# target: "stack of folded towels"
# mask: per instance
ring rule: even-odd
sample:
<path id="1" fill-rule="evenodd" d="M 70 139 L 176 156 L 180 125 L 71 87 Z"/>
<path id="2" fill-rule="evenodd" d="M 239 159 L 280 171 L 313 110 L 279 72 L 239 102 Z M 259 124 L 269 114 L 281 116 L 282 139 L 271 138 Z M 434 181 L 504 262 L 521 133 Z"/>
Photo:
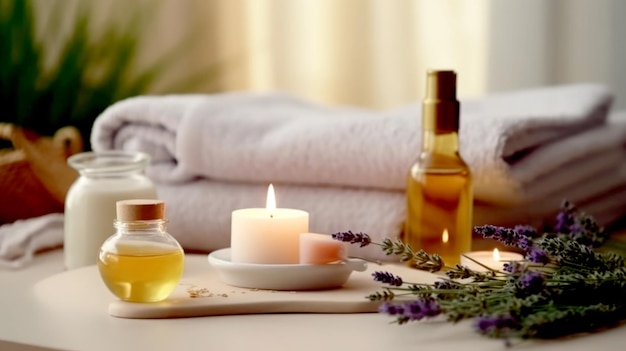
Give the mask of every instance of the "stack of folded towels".
<path id="1" fill-rule="evenodd" d="M 91 141 L 94 151 L 113 149 L 142 151 L 151 155 L 152 163 L 146 174 L 156 183 L 159 197 L 168 203 L 169 232 L 188 250 L 210 251 L 230 246 L 230 213 L 238 208 L 264 207 L 268 184 L 274 183 L 278 207 L 303 209 L 310 213 L 310 231 L 328 233 L 351 230 L 366 232 L 376 240 L 399 235 L 405 213 L 405 184 L 408 171 L 421 150 L 421 102 L 384 112 L 353 108 L 321 106 L 286 94 L 227 93 L 210 95 L 141 96 L 118 102 L 102 113 L 94 123 Z M 504 93 L 461 102 L 460 151 L 474 174 L 475 198 L 474 221 L 476 225 L 488 224 L 505 225 L 526 224 L 539 225 L 552 220 L 563 199 L 567 199 L 595 217 L 603 225 L 611 224 L 626 214 L 626 114 L 611 112 L 612 94 L 605 86 L 578 84 Z M 385 258 L 376 247 L 359 249 L 358 256 Z"/>
<path id="2" fill-rule="evenodd" d="M 147 173 L 156 183 L 159 196 L 168 204 L 169 230 L 186 248 L 207 251 L 230 246 L 230 213 L 237 208 L 264 207 L 268 183 L 276 186 L 278 206 L 301 209 L 310 212 L 310 231 L 325 233 L 350 230 L 367 232 L 376 239 L 399 236 L 405 210 L 405 184 L 408 170 L 419 154 L 421 143 L 421 104 L 417 103 L 394 110 L 382 112 L 353 108 L 325 107 L 284 94 L 229 93 L 213 95 L 143 96 L 115 103 L 95 121 L 91 140 L 94 150 L 119 149 L 148 152 L 153 162 Z M 513 225 L 523 223 L 538 225 L 551 220 L 565 198 L 594 215 L 601 224 L 608 224 L 626 215 L 626 114 L 609 114 L 613 95 L 604 86 L 584 84 L 552 87 L 487 96 L 479 99 L 461 101 L 460 151 L 473 172 L 475 189 L 475 224 Z M 373 248 L 358 254 L 380 258 L 381 252 Z"/>

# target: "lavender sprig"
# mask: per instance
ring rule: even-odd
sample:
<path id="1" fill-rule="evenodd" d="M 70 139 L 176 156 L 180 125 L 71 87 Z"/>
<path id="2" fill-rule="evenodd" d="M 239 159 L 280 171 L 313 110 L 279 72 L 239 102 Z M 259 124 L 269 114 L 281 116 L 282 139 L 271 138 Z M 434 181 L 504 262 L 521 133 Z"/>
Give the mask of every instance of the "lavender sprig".
<path id="1" fill-rule="evenodd" d="M 399 324 L 403 324 L 412 321 L 418 321 L 427 318 L 431 318 L 441 314 L 442 310 L 438 303 L 432 299 L 416 299 L 418 300 L 402 304 L 383 303 L 379 308 L 379 312 L 391 315 L 396 317 L 396 322 Z"/>
<path id="2" fill-rule="evenodd" d="M 403 281 L 401 277 L 393 275 L 392 273 L 386 272 L 382 272 L 378 271 L 380 272 L 375 272 L 371 275 L 374 277 L 374 281 L 382 282 L 382 283 L 391 285 L 392 286 L 401 286 L 403 285 Z"/>
<path id="3" fill-rule="evenodd" d="M 592 216 L 580 210 L 569 201 L 565 200 L 556 216 L 556 222 L 554 226 L 546 232 L 541 234 L 533 227 L 528 225 L 519 225 L 511 228 L 489 225 L 475 227 L 475 231 L 480 234 L 485 238 L 493 239 L 500 242 L 506 246 L 511 246 L 526 250 L 532 249 L 533 241 L 540 237 L 559 237 L 577 242 L 583 245 L 596 248 L 600 246 L 608 239 L 608 235 L 603 228 L 599 226 Z"/>
<path id="4" fill-rule="evenodd" d="M 394 240 L 386 238 L 380 243 L 372 242 L 370 235 L 360 232 L 354 234 L 351 230 L 346 232 L 339 232 L 331 234 L 331 237 L 336 240 L 353 244 L 359 244 L 359 247 L 364 247 L 370 244 L 380 246 L 383 252 L 387 255 L 394 255 L 399 256 L 402 262 L 406 262 L 410 261 L 411 265 L 419 269 L 434 272 L 442 270 L 446 265 L 439 255 L 435 254 L 429 254 L 422 250 L 415 252 L 410 245 L 405 243 L 398 239 Z"/>
<path id="5" fill-rule="evenodd" d="M 352 244 L 359 243 L 361 248 L 368 245 L 371 244 L 371 240 L 370 236 L 364 233 L 358 232 L 360 233 L 353 233 L 352 231 L 343 232 L 333 233 L 332 236 L 333 239 L 344 242 L 348 242 Z"/>
<path id="6" fill-rule="evenodd" d="M 477 233 L 525 252 L 525 261 L 505 263 L 503 272 L 478 272 L 460 265 L 448 267 L 438 255 L 415 250 L 400 240 L 385 239 L 380 243 L 373 242 L 368 234 L 347 232 L 333 234 L 333 238 L 362 246 L 377 245 L 388 255 L 396 255 L 413 267 L 434 272 L 443 271 L 446 275 L 432 284 L 411 283 L 389 272 L 374 272 L 374 280 L 387 285 L 383 289 L 368 296 L 371 301 L 382 301 L 380 312 L 392 316 L 399 325 L 444 315 L 448 321 L 455 322 L 465 319 L 474 319 L 475 330 L 485 336 L 504 339 L 508 345 L 511 339 L 552 338 L 574 333 L 592 331 L 626 320 L 626 265 L 624 257 L 612 252 L 597 252 L 593 249 L 606 242 L 607 234 L 590 216 L 580 211 L 566 200 L 557 216 L 555 227 L 546 231 L 539 231 L 532 226 L 520 225 L 510 228 L 486 225 L 474 228 Z"/>

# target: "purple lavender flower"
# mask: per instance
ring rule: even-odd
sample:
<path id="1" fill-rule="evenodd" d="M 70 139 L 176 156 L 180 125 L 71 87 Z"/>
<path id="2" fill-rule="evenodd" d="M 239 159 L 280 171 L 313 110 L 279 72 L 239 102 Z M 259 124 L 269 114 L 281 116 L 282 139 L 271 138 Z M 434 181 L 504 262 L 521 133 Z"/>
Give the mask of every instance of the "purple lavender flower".
<path id="1" fill-rule="evenodd" d="M 533 244 L 533 242 L 531 238 L 526 236 L 521 236 L 518 241 L 517 246 L 518 247 L 523 250 L 528 250 Z"/>
<path id="2" fill-rule="evenodd" d="M 481 234 L 485 238 L 492 238 L 496 233 L 499 227 L 491 225 L 485 225 L 481 226 L 476 226 L 474 229 L 477 233 Z"/>
<path id="3" fill-rule="evenodd" d="M 568 234 L 570 226 L 574 223 L 574 219 L 571 215 L 571 214 L 564 212 L 559 212 L 556 217 L 556 221 L 557 221 L 554 229 L 557 233 L 561 233 Z"/>
<path id="4" fill-rule="evenodd" d="M 583 233 L 585 229 L 582 224 L 577 221 L 576 221 L 570 225 L 568 229 L 569 231 L 567 232 L 571 235 L 574 235 Z"/>
<path id="5" fill-rule="evenodd" d="M 420 320 L 429 317 L 434 317 L 442 313 L 441 307 L 439 305 L 434 299 L 419 299 L 409 303 L 401 304 L 383 303 L 379 308 L 379 312 L 398 317 L 398 322 L 403 323 L 414 320 Z"/>
<path id="6" fill-rule="evenodd" d="M 371 242 L 371 238 L 367 234 L 359 232 L 360 233 L 353 233 L 352 231 L 343 232 L 333 233 L 332 239 L 344 242 L 349 242 L 352 244 L 356 243 L 360 243 L 360 247 L 368 246 Z"/>
<path id="7" fill-rule="evenodd" d="M 514 227 L 514 231 L 519 235 L 530 238 L 538 237 L 539 235 L 537 231 L 533 226 L 527 225 L 517 225 Z"/>
<path id="8" fill-rule="evenodd" d="M 517 273 L 521 273 L 524 267 L 525 266 L 521 263 L 516 261 L 510 261 L 512 262 L 508 262 L 504 263 L 503 267 L 503 271 L 514 274 Z"/>
<path id="9" fill-rule="evenodd" d="M 377 271 L 372 274 L 372 277 L 373 275 L 375 281 L 377 281 L 394 286 L 400 286 L 404 283 L 403 282 L 402 278 L 398 276 L 394 276 L 394 275 L 388 272 Z"/>
<path id="10" fill-rule="evenodd" d="M 480 333 L 484 334 L 488 334 L 494 332 L 495 330 L 512 329 L 517 328 L 518 324 L 512 316 L 508 315 L 500 315 L 496 316 L 484 315 L 476 318 L 474 326 Z"/>
<path id="11" fill-rule="evenodd" d="M 486 225 L 482 226 L 478 226 L 473 229 L 478 233 L 482 234 L 484 238 L 490 238 L 498 241 L 507 246 L 513 246 L 523 248 L 520 246 L 528 246 L 529 241 L 529 237 L 525 235 L 528 231 L 525 226 L 520 230 L 525 234 L 519 234 L 516 230 L 509 228 L 490 225 Z"/>
<path id="12" fill-rule="evenodd" d="M 569 236 L 569 238 L 583 245 L 593 247 L 598 247 L 608 239 L 608 233 L 604 231 L 604 228 L 600 227 L 592 216 L 581 211 L 566 199 L 562 204 L 560 212 L 556 215 L 556 223 L 553 229 L 556 233 Z"/>
<path id="13" fill-rule="evenodd" d="M 554 229 L 557 233 L 570 234 L 570 228 L 575 222 L 574 212 L 576 211 L 575 206 L 568 201 L 564 200 L 561 206 L 561 211 L 557 214 L 556 219 L 556 224 Z"/>
<path id="14" fill-rule="evenodd" d="M 526 259 L 530 261 L 531 262 L 544 264 L 544 265 L 550 262 L 550 259 L 546 252 L 542 249 L 538 247 L 534 246 L 529 249 L 529 250 L 526 255 Z"/>
<path id="15" fill-rule="evenodd" d="M 544 290 L 545 284 L 545 277 L 541 273 L 537 272 L 527 272 L 519 279 L 518 286 L 524 293 L 530 295 L 535 294 L 540 292 Z"/>
<path id="16" fill-rule="evenodd" d="M 420 320 L 427 317 L 433 317 L 439 315 L 441 312 L 441 308 L 438 303 L 434 300 L 430 299 L 418 299 L 413 302 L 406 304 L 404 314 L 409 320 Z"/>
<path id="17" fill-rule="evenodd" d="M 433 287 L 436 289 L 461 289 L 462 285 L 460 283 L 446 279 L 440 279 L 442 280 L 438 280 L 433 283 Z"/>
<path id="18" fill-rule="evenodd" d="M 481 316 L 475 319 L 474 327 L 481 333 L 486 333 L 492 329 L 493 329 L 495 324 L 494 323 L 493 318 L 489 316 Z"/>
<path id="19" fill-rule="evenodd" d="M 394 316 L 400 315 L 404 315 L 405 310 L 403 305 L 393 304 L 394 303 L 385 302 L 380 305 L 378 309 L 379 313 L 383 313 Z"/>

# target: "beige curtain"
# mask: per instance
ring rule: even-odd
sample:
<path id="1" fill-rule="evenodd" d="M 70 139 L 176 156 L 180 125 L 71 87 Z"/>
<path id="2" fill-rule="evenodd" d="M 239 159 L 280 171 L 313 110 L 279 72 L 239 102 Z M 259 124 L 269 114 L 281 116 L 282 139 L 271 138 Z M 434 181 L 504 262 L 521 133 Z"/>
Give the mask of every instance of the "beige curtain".
<path id="1" fill-rule="evenodd" d="M 258 91 L 285 90 L 321 102 L 333 104 L 347 104 L 378 108 L 385 108 L 420 99 L 424 83 L 424 73 L 427 68 L 454 68 L 461 75 L 460 88 L 468 95 L 482 93 L 485 89 L 485 38 L 487 18 L 486 1 L 457 2 L 451 1 L 375 0 L 371 1 L 353 0 L 237 0 L 195 3 L 203 7 L 202 13 L 212 13 L 216 15 L 217 50 L 222 60 L 237 62 L 241 66 L 227 69 L 221 87 L 227 90 L 245 89 Z M 215 52 L 215 48 L 206 47 L 205 52 Z"/>
<path id="2" fill-rule="evenodd" d="M 618 93 L 617 106 L 626 109 L 626 46 L 621 39 L 626 33 L 626 23 L 621 19 L 626 13 L 626 2 L 618 0 L 558 0 L 474 0 L 470 1 L 438 0 L 218 0 L 192 2 L 196 21 L 213 18 L 215 42 L 206 46 L 196 59 L 217 58 L 233 64 L 223 71 L 220 87 L 227 90 L 285 90 L 325 103 L 355 105 L 382 109 L 421 99 L 424 87 L 425 70 L 429 68 L 451 68 L 459 72 L 459 94 L 468 97 L 494 92 L 552 84 L 586 82 L 600 82 L 610 86 Z"/>
<path id="3" fill-rule="evenodd" d="M 143 37 L 140 65 L 147 64 L 191 37 L 193 45 L 179 48 L 179 58 L 161 82 L 159 89 L 216 63 L 220 75 L 197 90 L 202 91 L 224 90 L 287 91 L 325 104 L 350 105 L 384 109 L 420 100 L 423 95 L 425 71 L 429 68 L 451 68 L 459 73 L 459 96 L 470 97 L 493 92 L 560 83 L 599 82 L 612 86 L 617 95 L 616 106 L 626 109 L 626 20 L 626 0 L 473 0 L 469 1 L 451 0 L 160 0 L 159 11 L 152 11 L 159 2 L 155 0 L 110 0 L 105 2 L 91 1 L 100 8 L 95 14 L 125 13 L 129 7 L 143 6 L 147 10 L 142 12 L 151 25 Z M 42 8 L 58 2 L 38 0 Z"/>

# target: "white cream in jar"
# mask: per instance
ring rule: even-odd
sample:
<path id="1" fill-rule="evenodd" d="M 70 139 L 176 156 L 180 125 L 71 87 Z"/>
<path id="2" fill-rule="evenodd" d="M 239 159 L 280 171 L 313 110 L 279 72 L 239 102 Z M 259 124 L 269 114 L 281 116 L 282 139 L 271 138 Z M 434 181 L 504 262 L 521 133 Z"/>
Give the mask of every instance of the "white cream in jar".
<path id="1" fill-rule="evenodd" d="M 114 232 L 113 223 L 116 216 L 116 202 L 120 200 L 135 199 L 157 199 L 156 189 L 150 179 L 145 176 L 144 172 L 150 161 L 149 155 L 143 153 L 116 151 L 104 151 L 102 152 L 87 152 L 74 155 L 68 159 L 68 164 L 80 172 L 80 177 L 73 183 L 67 194 L 65 204 L 64 255 L 64 261 L 66 269 L 72 269 L 97 263 L 99 250 L 104 241 Z"/>

